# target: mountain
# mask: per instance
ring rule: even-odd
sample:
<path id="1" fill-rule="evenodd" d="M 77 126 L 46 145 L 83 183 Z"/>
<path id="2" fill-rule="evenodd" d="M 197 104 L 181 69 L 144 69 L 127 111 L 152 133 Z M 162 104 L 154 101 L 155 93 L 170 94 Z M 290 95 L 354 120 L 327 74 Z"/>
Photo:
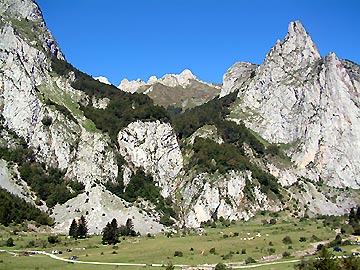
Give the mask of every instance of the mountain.
<path id="1" fill-rule="evenodd" d="M 230 118 L 237 122 L 243 121 L 248 127 L 256 132 L 269 142 L 283 145 L 287 148 L 286 152 L 293 162 L 298 174 L 317 182 L 321 181 L 330 186 L 360 188 L 359 174 L 360 145 L 359 118 L 360 114 L 359 101 L 359 66 L 347 60 L 341 60 L 333 52 L 322 58 L 310 37 L 300 22 L 297 21 L 289 24 L 288 34 L 282 42 L 278 41 L 268 54 L 263 64 L 253 69 L 253 74 L 243 83 L 234 81 L 231 87 L 239 90 L 237 100 L 231 110 Z"/>
<path id="2" fill-rule="evenodd" d="M 155 104 L 160 105 L 166 108 L 171 107 L 180 108 L 184 110 L 202 105 L 220 94 L 221 87 L 217 85 L 199 80 L 194 76 L 190 70 L 186 69 L 179 74 L 167 74 L 158 80 L 155 76 L 151 76 L 147 82 L 145 82 L 139 79 L 134 81 L 128 81 L 127 79 L 123 79 L 118 87 L 120 89 L 127 92 L 134 93 L 134 92 L 146 94 L 153 100 Z"/>
<path id="3" fill-rule="evenodd" d="M 290 23 L 288 33 L 283 41 L 278 41 L 260 66 L 238 62 L 225 73 L 222 88 L 199 80 L 187 69 L 179 75 L 167 75 L 159 79 L 152 77 L 148 83 L 122 81 L 122 88 L 134 93 L 129 93 L 95 79 L 69 64 L 46 25 L 37 4 L 31 0 L 5 0 L 0 3 L 1 20 L 0 25 L 0 187 L 18 196 L 50 216 L 54 221 L 54 231 L 68 231 L 72 219 L 85 215 L 90 233 L 99 233 L 111 219 L 116 218 L 119 224 L 124 224 L 129 217 L 133 220 L 135 231 L 157 233 L 168 228 L 196 227 L 219 220 L 247 220 L 260 211 L 285 211 L 293 217 L 322 214 L 341 215 L 360 203 L 358 175 L 359 168 L 358 99 L 360 80 L 360 67 L 351 61 L 339 59 L 332 53 L 322 58 L 310 37 L 299 21 Z M 183 114 L 170 114 L 164 107 L 182 107 Z M 7 225 L 15 220 L 6 220 Z"/>

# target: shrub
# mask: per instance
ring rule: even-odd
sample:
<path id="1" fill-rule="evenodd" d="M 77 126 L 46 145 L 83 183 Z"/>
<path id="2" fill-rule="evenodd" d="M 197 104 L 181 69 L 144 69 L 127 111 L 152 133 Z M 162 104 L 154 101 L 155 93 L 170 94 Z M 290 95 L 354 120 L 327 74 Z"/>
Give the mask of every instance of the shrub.
<path id="1" fill-rule="evenodd" d="M 44 116 L 44 117 L 41 121 L 43 125 L 48 126 L 50 126 L 52 123 L 52 118 L 49 116 Z"/>
<path id="2" fill-rule="evenodd" d="M 285 251 L 284 253 L 283 251 L 282 257 L 285 258 L 289 257 L 291 254 L 290 252 Z"/>
<path id="3" fill-rule="evenodd" d="M 216 254 L 216 249 L 214 247 L 210 249 L 209 252 L 211 254 Z"/>
<path id="4" fill-rule="evenodd" d="M 251 257 L 249 257 L 245 260 L 245 264 L 256 263 L 256 260 Z"/>
<path id="5" fill-rule="evenodd" d="M 282 240 L 283 243 L 286 244 L 291 244 L 292 242 L 291 238 L 289 236 L 285 236 Z"/>
<path id="6" fill-rule="evenodd" d="M 217 265 L 216 263 L 215 270 L 227 270 L 227 269 L 226 265 L 222 263 L 218 263 Z"/>
<path id="7" fill-rule="evenodd" d="M 246 254 L 246 249 L 245 248 L 241 250 L 241 254 Z"/>
<path id="8" fill-rule="evenodd" d="M 183 252 L 181 251 L 175 251 L 174 253 L 174 257 L 183 257 Z"/>
<path id="9" fill-rule="evenodd" d="M 14 243 L 13 238 L 8 238 L 6 242 L 6 246 L 9 247 L 13 247 L 14 245 Z"/>
<path id="10" fill-rule="evenodd" d="M 300 237 L 299 240 L 301 242 L 306 242 L 306 237 Z"/>
<path id="11" fill-rule="evenodd" d="M 50 235 L 52 236 L 48 236 L 48 241 L 50 244 L 54 244 L 59 242 L 58 236 Z"/>
<path id="12" fill-rule="evenodd" d="M 165 269 L 168 270 L 174 270 L 175 268 L 175 266 L 170 262 L 166 267 Z"/>

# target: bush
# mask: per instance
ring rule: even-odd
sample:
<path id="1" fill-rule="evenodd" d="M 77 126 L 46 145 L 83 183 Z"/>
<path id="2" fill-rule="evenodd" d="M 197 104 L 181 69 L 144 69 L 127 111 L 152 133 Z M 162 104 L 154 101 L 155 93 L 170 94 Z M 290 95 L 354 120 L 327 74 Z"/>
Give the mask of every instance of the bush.
<path id="1" fill-rule="evenodd" d="M 48 236 L 48 241 L 50 244 L 54 244 L 59 242 L 58 236 L 50 235 L 52 236 Z"/>
<path id="2" fill-rule="evenodd" d="M 225 264 L 221 263 L 218 263 L 217 265 L 216 263 L 215 270 L 227 270 L 228 269 Z"/>
<path id="3" fill-rule="evenodd" d="M 210 249 L 209 252 L 211 254 L 216 254 L 216 249 L 214 247 Z"/>
<path id="4" fill-rule="evenodd" d="M 300 237 L 299 240 L 301 242 L 306 242 L 306 237 Z"/>
<path id="5" fill-rule="evenodd" d="M 282 240 L 283 243 L 286 244 L 291 244 L 292 242 L 291 238 L 289 236 L 285 236 Z"/>
<path id="6" fill-rule="evenodd" d="M 13 247 L 14 245 L 14 243 L 13 238 L 8 238 L 6 242 L 6 246 L 9 247 Z"/>
<path id="7" fill-rule="evenodd" d="M 245 264 L 256 263 L 256 260 L 251 257 L 249 257 L 245 260 Z"/>
<path id="8" fill-rule="evenodd" d="M 241 250 L 241 254 L 246 254 L 246 249 L 245 248 Z"/>
<path id="9" fill-rule="evenodd" d="M 290 252 L 285 251 L 284 253 L 283 251 L 282 257 L 285 258 L 289 257 L 291 254 Z"/>
<path id="10" fill-rule="evenodd" d="M 44 116 L 44 117 L 41 121 L 43 125 L 48 126 L 50 126 L 52 123 L 52 118 L 49 116 Z"/>
<path id="11" fill-rule="evenodd" d="M 181 251 L 175 251 L 174 253 L 174 257 L 183 257 L 183 252 Z"/>

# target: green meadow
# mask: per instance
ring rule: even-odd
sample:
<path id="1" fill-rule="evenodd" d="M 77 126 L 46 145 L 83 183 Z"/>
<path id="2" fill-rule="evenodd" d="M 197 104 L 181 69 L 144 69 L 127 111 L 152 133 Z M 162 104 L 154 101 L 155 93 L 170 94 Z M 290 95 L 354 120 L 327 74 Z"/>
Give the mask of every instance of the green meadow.
<path id="1" fill-rule="evenodd" d="M 67 259 L 73 256 L 78 256 L 77 261 L 94 262 L 121 263 L 147 264 L 147 266 L 127 266 L 79 264 L 60 261 L 41 254 L 24 256 L 23 252 L 14 252 L 20 256 L 14 256 L 6 252 L 0 252 L 0 269 L 29 269 L 33 270 L 52 269 L 135 269 L 153 268 L 149 264 L 160 264 L 166 266 L 170 263 L 177 265 L 182 264 L 194 266 L 204 264 L 231 263 L 243 263 L 253 261 L 260 263 L 266 256 L 272 256 L 274 261 L 282 261 L 298 259 L 307 255 L 307 251 L 311 251 L 321 242 L 329 242 L 335 238 L 336 232 L 328 227 L 324 226 L 322 220 L 308 219 L 301 221 L 282 221 L 275 224 L 269 224 L 263 225 L 260 217 L 247 222 L 240 222 L 232 223 L 227 227 L 218 225 L 216 228 L 206 227 L 202 236 L 192 231 L 185 233 L 168 233 L 135 237 L 120 238 L 121 242 L 114 246 L 101 245 L 101 235 L 91 236 L 89 238 L 76 240 L 65 235 L 58 235 L 59 242 L 54 244 L 48 243 L 48 233 L 32 233 L 19 232 L 15 234 L 11 230 L 4 227 L 0 230 L 1 234 L 0 241 L 0 249 L 9 251 L 16 250 L 40 250 L 50 253 L 55 250 L 59 250 L 63 253 L 56 256 Z M 265 265 L 255 269 L 294 269 L 294 262 L 274 265 Z M 350 254 L 356 246 L 343 247 L 341 255 Z M 11 236 L 15 246 L 7 247 L 6 242 Z M 67 249 L 73 250 L 69 253 Z"/>

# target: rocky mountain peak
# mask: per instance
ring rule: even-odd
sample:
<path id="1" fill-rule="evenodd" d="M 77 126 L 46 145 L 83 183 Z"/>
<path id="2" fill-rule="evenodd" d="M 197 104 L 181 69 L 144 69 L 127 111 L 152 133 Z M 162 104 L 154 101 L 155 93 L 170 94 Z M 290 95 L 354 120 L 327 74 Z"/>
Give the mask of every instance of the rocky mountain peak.
<path id="1" fill-rule="evenodd" d="M 290 23 L 288 27 L 288 32 L 285 38 L 281 41 L 278 40 L 276 44 L 270 51 L 266 57 L 264 64 L 275 65 L 273 64 L 282 66 L 284 71 L 288 72 L 291 70 L 297 70 L 305 68 L 321 58 L 318 50 L 316 46 L 300 21 L 296 21 Z"/>
<path id="2" fill-rule="evenodd" d="M 111 85 L 111 84 L 107 77 L 101 76 L 97 76 L 99 77 L 95 77 L 93 78 L 105 84 L 110 85 Z"/>
<path id="3" fill-rule="evenodd" d="M 3 0 L 0 4 L 0 12 L 1 14 L 5 12 L 10 15 L 11 15 L 12 18 L 15 18 L 19 20 L 24 19 L 32 21 L 43 20 L 42 15 L 37 5 L 34 1 L 30 0 L 25 0 L 21 1 L 15 0 Z"/>

